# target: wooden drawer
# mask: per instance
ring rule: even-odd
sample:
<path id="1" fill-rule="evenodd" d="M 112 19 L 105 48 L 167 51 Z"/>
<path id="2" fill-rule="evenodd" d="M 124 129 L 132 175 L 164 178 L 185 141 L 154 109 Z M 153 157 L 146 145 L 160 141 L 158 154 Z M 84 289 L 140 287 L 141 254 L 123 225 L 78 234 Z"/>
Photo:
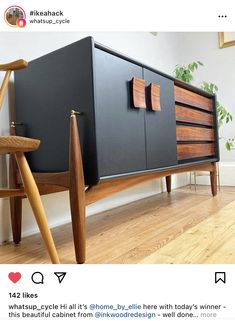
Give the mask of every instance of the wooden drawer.
<path id="1" fill-rule="evenodd" d="M 209 143 L 205 144 L 178 144 L 177 146 L 177 150 L 178 160 L 180 160 L 194 158 L 209 156 L 211 156 L 215 155 L 215 147 L 214 143 Z"/>
<path id="2" fill-rule="evenodd" d="M 176 133 L 177 141 L 214 141 L 214 129 L 204 128 L 187 126 L 179 125 L 177 125 L 176 128 Z"/>
<path id="3" fill-rule="evenodd" d="M 208 113 L 193 109 L 176 105 L 176 121 L 189 122 L 187 123 L 200 124 L 204 125 L 213 126 L 214 124 L 213 115 Z"/>
<path id="4" fill-rule="evenodd" d="M 174 87 L 175 95 L 175 101 L 179 103 L 183 103 L 209 111 L 213 111 L 213 103 L 212 99 L 205 97 L 195 93 L 182 88 L 177 86 Z"/>

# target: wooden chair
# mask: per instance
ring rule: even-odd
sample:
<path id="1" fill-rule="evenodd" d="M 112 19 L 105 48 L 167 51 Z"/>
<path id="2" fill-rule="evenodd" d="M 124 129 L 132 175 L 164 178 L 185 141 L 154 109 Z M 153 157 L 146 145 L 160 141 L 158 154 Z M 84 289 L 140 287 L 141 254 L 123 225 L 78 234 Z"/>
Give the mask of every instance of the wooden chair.
<path id="1" fill-rule="evenodd" d="M 14 154 L 19 170 L 24 188 L 20 189 L 0 189 L 0 198 L 20 196 L 27 196 L 33 211 L 37 223 L 53 264 L 59 264 L 59 259 L 49 227 L 38 189 L 24 154 L 25 152 L 34 151 L 41 145 L 39 140 L 16 136 L 0 136 L 0 154 Z M 27 62 L 23 60 L 19 60 L 6 64 L 0 66 L 0 71 L 6 71 L 0 90 L 0 109 L 1 109 L 10 78 L 11 72 L 14 70 L 22 69 L 27 67 Z"/>

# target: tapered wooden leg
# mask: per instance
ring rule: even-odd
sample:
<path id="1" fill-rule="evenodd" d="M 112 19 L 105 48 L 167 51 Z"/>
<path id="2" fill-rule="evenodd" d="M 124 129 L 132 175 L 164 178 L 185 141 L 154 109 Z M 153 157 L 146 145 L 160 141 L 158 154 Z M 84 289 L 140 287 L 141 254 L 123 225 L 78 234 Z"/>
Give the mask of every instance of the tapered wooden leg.
<path id="1" fill-rule="evenodd" d="M 45 243 L 50 256 L 51 260 L 53 264 L 60 264 L 58 256 L 54 243 L 49 227 L 39 192 L 36 184 L 26 159 L 23 153 L 20 152 L 15 154 L 18 165 L 23 183 L 26 193 L 33 211 L 43 239 Z"/>
<path id="2" fill-rule="evenodd" d="M 83 169 L 82 159 L 81 152 L 79 136 L 78 132 L 76 116 L 72 113 L 70 124 L 70 201 L 73 233 L 75 250 L 76 259 L 77 263 L 85 263 L 86 249 L 85 223 L 85 189 Z"/>
<path id="3" fill-rule="evenodd" d="M 10 206 L 11 218 L 11 222 L 13 238 L 14 243 L 17 245 L 21 242 L 21 238 L 22 220 L 22 198 L 20 197 L 13 197 L 11 198 L 10 199 Z"/>
<path id="4" fill-rule="evenodd" d="M 171 175 L 167 176 L 166 177 L 166 184 L 167 192 L 170 193 L 171 191 Z"/>
<path id="5" fill-rule="evenodd" d="M 21 240 L 21 236 L 22 216 L 22 198 L 20 197 L 11 197 L 10 200 L 11 223 L 12 228 L 13 240 L 15 244 L 19 244 Z M 20 188 L 20 187 L 17 183 L 17 165 L 16 160 L 13 154 L 11 154 L 10 157 L 10 161 L 9 178 L 10 188 L 15 189 Z"/>
<path id="6" fill-rule="evenodd" d="M 217 172 L 216 163 L 212 163 L 213 169 L 214 170 L 210 171 L 210 175 L 211 187 L 212 195 L 215 196 L 217 195 Z"/>

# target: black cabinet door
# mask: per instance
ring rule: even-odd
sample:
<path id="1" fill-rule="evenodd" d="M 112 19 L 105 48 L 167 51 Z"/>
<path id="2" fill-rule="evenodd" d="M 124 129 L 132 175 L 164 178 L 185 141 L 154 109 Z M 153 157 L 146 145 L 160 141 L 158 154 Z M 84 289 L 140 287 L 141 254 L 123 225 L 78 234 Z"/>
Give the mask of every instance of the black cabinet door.
<path id="1" fill-rule="evenodd" d="M 99 173 L 100 177 L 109 176 L 144 170 L 146 169 L 145 134 L 144 109 L 136 109 L 131 106 L 130 89 L 130 82 L 133 77 L 143 78 L 143 68 L 95 47 L 95 91 L 96 92 L 95 105 L 97 144 Z"/>
<path id="2" fill-rule="evenodd" d="M 147 169 L 151 169 L 165 167 L 177 164 L 176 139 L 176 123 L 175 114 L 174 91 L 174 82 L 171 80 L 165 77 L 144 68 L 144 77 L 147 87 L 152 83 L 160 85 L 160 99 L 161 111 L 153 111 L 148 108 L 146 111 L 146 140 L 147 162 Z M 148 105 L 149 108 L 149 102 Z"/>
<path id="3" fill-rule="evenodd" d="M 68 171 L 69 167 L 69 151 L 70 113 L 71 109 L 78 109 L 84 115 L 78 118 L 79 132 L 82 150 L 84 167 L 85 181 L 88 186 L 98 182 L 97 165 L 95 143 L 95 122 L 93 108 L 93 86 L 92 43 L 91 38 L 86 38 L 30 62 L 28 68 L 21 70 L 15 72 L 15 79 L 16 121 L 24 124 L 26 136 L 40 139 L 41 143 L 40 147 L 36 152 L 30 153 L 26 156 L 33 172 L 57 172 Z"/>

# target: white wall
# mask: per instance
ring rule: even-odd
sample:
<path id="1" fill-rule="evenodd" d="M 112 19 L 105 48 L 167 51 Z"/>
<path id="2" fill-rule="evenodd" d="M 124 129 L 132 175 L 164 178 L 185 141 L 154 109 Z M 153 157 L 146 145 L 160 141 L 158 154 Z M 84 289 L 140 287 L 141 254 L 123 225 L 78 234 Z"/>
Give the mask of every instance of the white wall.
<path id="1" fill-rule="evenodd" d="M 95 40 L 103 44 L 143 62 L 167 73 L 172 73 L 172 71 L 179 60 L 179 46 L 178 35 L 173 33 L 159 33 L 156 38 L 152 34 L 145 32 L 136 32 L 90 33 L 71 33 L 60 32 L 54 33 L 1 33 L 1 61 L 9 61 L 20 58 L 31 60 L 86 36 L 90 35 L 94 36 Z M 87 212 L 88 215 L 155 194 L 160 191 L 160 180 L 156 180 L 149 183 L 129 189 L 128 191 L 124 191 L 88 207 Z M 67 192 L 42 197 L 51 226 L 55 226 L 70 221 L 69 200 Z M 9 203 L 7 199 L 5 200 L 0 200 L 0 243 L 12 237 L 11 236 L 9 225 Z M 37 229 L 27 200 L 23 200 L 23 227 L 24 235 L 34 233 Z M 6 134 L 8 130 L 9 119 L 8 114 L 8 102 L 5 100 L 4 110 L 1 114 L 0 122 L 0 134 Z M 173 183 L 173 187 L 185 185 L 188 183 L 188 175 L 182 174 L 174 177 Z M 6 159 L 2 158 L 0 165 L 1 182 L 7 183 L 6 174 Z"/>

